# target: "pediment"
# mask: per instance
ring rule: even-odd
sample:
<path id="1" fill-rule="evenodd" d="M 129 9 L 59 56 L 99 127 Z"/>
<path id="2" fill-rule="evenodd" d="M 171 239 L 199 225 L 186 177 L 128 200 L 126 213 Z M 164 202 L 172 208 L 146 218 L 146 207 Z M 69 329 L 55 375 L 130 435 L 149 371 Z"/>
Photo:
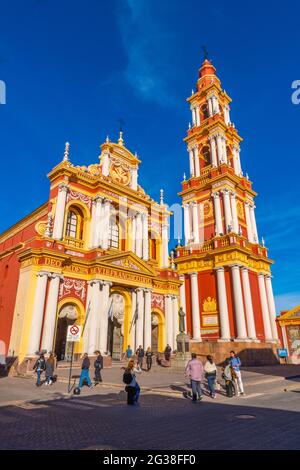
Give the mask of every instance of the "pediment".
<path id="1" fill-rule="evenodd" d="M 117 267 L 124 270 L 133 272 L 137 272 L 144 275 L 152 276 L 156 276 L 156 272 L 148 263 L 138 257 L 138 256 L 131 252 L 126 252 L 124 253 L 118 253 L 101 257 L 98 261 L 98 263 L 104 266 L 108 267 Z"/>
<path id="2" fill-rule="evenodd" d="M 300 305 L 298 305 L 298 306 L 286 312 L 282 315 L 279 318 L 280 321 L 285 320 L 299 320 L 300 323 Z"/>

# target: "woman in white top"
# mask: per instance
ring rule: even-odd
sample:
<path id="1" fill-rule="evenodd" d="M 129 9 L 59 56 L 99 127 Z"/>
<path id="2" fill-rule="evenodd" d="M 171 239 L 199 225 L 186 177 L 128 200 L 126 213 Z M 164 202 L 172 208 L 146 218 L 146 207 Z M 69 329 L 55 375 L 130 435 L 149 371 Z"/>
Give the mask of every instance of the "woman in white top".
<path id="1" fill-rule="evenodd" d="M 207 355 L 207 361 L 204 366 L 204 370 L 208 385 L 208 386 L 210 393 L 211 398 L 215 398 L 216 397 L 215 388 L 215 384 L 217 373 L 217 368 L 215 364 L 211 355 Z"/>

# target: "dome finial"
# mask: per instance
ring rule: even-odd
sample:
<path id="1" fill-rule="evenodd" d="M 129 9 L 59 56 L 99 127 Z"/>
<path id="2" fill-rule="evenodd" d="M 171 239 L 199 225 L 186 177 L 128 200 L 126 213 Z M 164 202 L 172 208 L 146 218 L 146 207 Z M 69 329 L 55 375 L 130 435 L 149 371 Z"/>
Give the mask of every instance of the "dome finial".
<path id="1" fill-rule="evenodd" d="M 124 146 L 123 133 L 123 131 L 120 131 L 119 135 L 118 144 L 122 146 Z"/>

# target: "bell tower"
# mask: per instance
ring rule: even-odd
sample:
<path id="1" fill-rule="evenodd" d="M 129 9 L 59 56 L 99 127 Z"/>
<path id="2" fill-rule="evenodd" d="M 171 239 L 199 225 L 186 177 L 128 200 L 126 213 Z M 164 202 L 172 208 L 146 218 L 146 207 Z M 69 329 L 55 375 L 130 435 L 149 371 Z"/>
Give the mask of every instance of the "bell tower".
<path id="1" fill-rule="evenodd" d="M 230 116 L 230 107 L 231 99 L 222 86 L 212 62 L 206 58 L 200 68 L 195 90 L 187 100 L 191 111 L 191 122 L 184 140 L 187 145 L 189 168 L 189 177 L 182 182 L 182 189 L 179 194 L 182 198 L 184 213 L 184 246 L 178 245 L 176 263 L 183 284 L 180 289 L 181 305 L 186 313 L 188 332 L 194 342 L 200 343 L 204 340 L 227 342 L 233 341 L 255 343 L 276 342 L 278 338 L 275 320 L 276 316 L 270 273 L 270 265 L 274 262 L 268 258 L 268 251 L 263 242 L 259 242 L 255 213 L 254 199 L 256 195 L 248 176 L 243 173 L 240 156 L 240 147 L 242 140 Z"/>

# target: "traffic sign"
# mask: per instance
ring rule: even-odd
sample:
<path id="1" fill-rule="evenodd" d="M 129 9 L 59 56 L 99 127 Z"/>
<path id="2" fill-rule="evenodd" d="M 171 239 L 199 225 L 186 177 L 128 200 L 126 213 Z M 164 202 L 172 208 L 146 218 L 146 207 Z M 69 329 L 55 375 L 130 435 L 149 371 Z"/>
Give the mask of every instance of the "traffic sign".
<path id="1" fill-rule="evenodd" d="M 74 324 L 75 325 L 72 325 L 68 326 L 67 335 L 67 342 L 79 342 L 81 338 L 81 331 L 82 327 Z"/>

